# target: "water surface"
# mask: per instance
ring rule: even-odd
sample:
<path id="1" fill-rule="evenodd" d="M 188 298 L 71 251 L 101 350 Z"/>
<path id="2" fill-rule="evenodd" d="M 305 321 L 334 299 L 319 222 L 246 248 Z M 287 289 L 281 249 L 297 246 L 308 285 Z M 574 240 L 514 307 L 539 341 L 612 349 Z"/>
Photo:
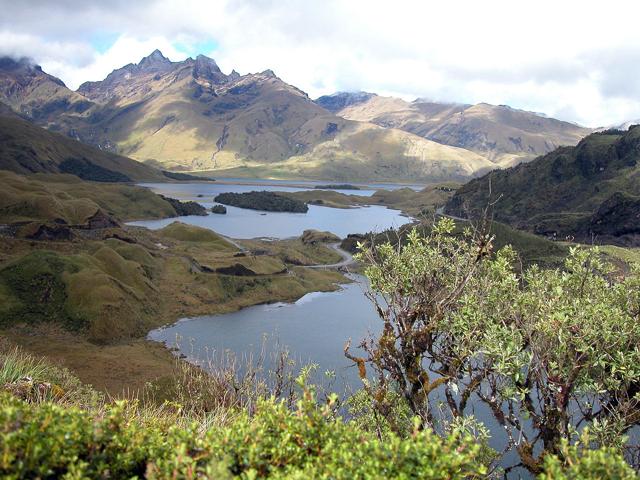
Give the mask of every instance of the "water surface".
<path id="1" fill-rule="evenodd" d="M 306 229 L 313 229 L 332 232 L 342 238 L 351 233 L 379 232 L 391 228 L 396 228 L 411 221 L 399 211 L 380 206 L 371 206 L 343 209 L 309 205 L 309 211 L 305 213 L 273 212 L 264 212 L 227 206 L 227 214 L 223 215 L 209 213 L 207 216 L 182 216 L 165 219 L 130 222 L 129 225 L 146 227 L 152 229 L 159 229 L 173 222 L 178 221 L 210 229 L 231 238 L 244 239 L 263 237 L 279 239 L 300 236 Z M 225 192 L 235 192 L 239 193 L 257 190 L 285 190 L 284 187 L 261 187 L 242 185 L 218 185 L 214 183 L 159 183 L 157 184 L 142 184 L 158 193 L 182 200 L 196 201 L 209 209 L 214 204 L 213 199 L 217 194 Z M 287 187 L 287 191 L 299 191 L 305 189 L 296 187 Z"/>
<path id="2" fill-rule="evenodd" d="M 355 346 L 370 333 L 379 333 L 381 325 L 371 303 L 363 294 L 367 286 L 365 277 L 352 275 L 353 283 L 342 285 L 340 290 L 332 292 L 316 292 L 307 294 L 294 303 L 279 303 L 249 307 L 232 313 L 183 319 L 170 326 L 150 332 L 149 338 L 179 349 L 192 362 L 206 366 L 209 360 L 228 350 L 241 357 L 257 356 L 265 347 L 268 353 L 276 351 L 280 345 L 288 347 L 292 357 L 303 363 L 317 363 L 321 371 L 334 370 L 341 384 L 348 383 L 356 387 L 359 382 L 357 372 L 350 361 L 343 356 L 344 343 L 351 338 Z"/>

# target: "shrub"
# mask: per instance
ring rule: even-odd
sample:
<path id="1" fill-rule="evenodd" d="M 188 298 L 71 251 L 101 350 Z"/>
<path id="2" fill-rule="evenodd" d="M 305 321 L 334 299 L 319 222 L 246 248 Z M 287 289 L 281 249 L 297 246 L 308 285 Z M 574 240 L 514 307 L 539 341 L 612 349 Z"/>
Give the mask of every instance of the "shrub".
<path id="1" fill-rule="evenodd" d="M 241 476 L 245 478 L 443 478 L 458 479 L 479 477 L 486 473 L 485 467 L 476 462 L 477 447 L 457 437 L 441 439 L 427 431 L 417 432 L 405 440 L 394 435 L 383 441 L 360 431 L 334 417 L 332 405 L 318 406 L 308 394 L 293 413 L 283 403 L 270 399 L 259 402 L 254 416 L 243 413 L 228 427 L 211 429 L 201 435 L 195 423 L 190 426 L 162 428 L 152 423 L 143 423 L 127 415 L 127 404 L 120 402 L 108 407 L 100 417 L 74 407 L 68 408 L 49 403 L 30 405 L 5 394 L 0 399 L 0 474 L 8 478 L 87 478 L 105 477 L 122 478 L 134 476 L 152 478 L 196 478 L 202 476 L 220 478 Z"/>
<path id="2" fill-rule="evenodd" d="M 462 238 L 453 235 L 454 221 L 444 218 L 425 238 L 412 231 L 405 246 L 396 247 L 386 244 L 364 251 L 359 257 L 371 263 L 366 272 L 371 281 L 370 296 L 384 325 L 381 336 L 362 342 L 367 357 L 357 358 L 345 350 L 346 355 L 357 363 L 364 377 L 367 364 L 375 371 L 377 383 L 364 382 L 374 407 L 394 426 L 389 391 L 398 391 L 424 426 L 445 431 L 450 420 L 465 416 L 471 399 L 484 403 L 508 437 L 506 448 L 517 452 L 522 466 L 535 474 L 540 473 L 547 455 L 565 456 L 562 444 L 575 441 L 580 426 L 591 426 L 594 445 L 621 449 L 626 440 L 625 433 L 640 422 L 640 321 L 640 276 L 617 277 L 601 258 L 598 249 L 572 248 L 563 269 L 543 270 L 535 266 L 518 275 L 515 254 L 509 246 L 493 253 L 493 237 L 485 232 L 468 230 Z M 445 406 L 445 415 L 437 416 L 439 404 Z"/>

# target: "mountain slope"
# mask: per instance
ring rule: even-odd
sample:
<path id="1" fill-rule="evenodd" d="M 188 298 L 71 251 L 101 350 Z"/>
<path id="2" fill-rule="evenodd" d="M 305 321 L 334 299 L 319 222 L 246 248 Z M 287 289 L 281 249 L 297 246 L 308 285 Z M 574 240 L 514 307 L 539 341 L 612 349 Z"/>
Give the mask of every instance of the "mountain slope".
<path id="1" fill-rule="evenodd" d="M 92 107 L 92 103 L 81 95 L 68 89 L 61 80 L 46 73 L 38 66 L 24 58 L 16 60 L 8 57 L 0 57 L 0 101 L 10 107 L 16 112 L 42 125 L 49 126 L 57 124 L 62 117 L 74 117 L 86 115 L 88 110 Z"/>
<path id="2" fill-rule="evenodd" d="M 16 116 L 5 116 L 4 112 L 0 112 L 0 170 L 8 170 L 18 173 L 72 173 L 86 180 L 103 181 L 157 181 L 168 180 L 160 171 L 125 157 L 98 150 L 59 134 L 48 131 Z"/>
<path id="3" fill-rule="evenodd" d="M 127 65 L 113 72 L 103 81 L 85 83 L 75 92 L 71 92 L 58 80 L 26 62 L 13 62 L 8 72 L 0 67 L 0 85 L 12 83 L 17 77 L 24 86 L 21 96 L 9 88 L 0 89 L 0 100 L 40 124 L 92 145 L 142 161 L 176 170 L 207 170 L 237 172 L 258 168 L 263 172 L 278 171 L 320 178 L 423 180 L 466 179 L 487 170 L 492 164 L 474 152 L 443 146 L 407 132 L 381 128 L 374 124 L 343 119 L 311 101 L 305 93 L 281 80 L 270 71 L 241 76 L 235 72 L 225 76 L 212 59 L 203 56 L 172 63 L 157 50 L 137 64 Z M 48 108 L 47 97 L 28 93 L 34 90 L 29 81 L 55 87 L 58 94 L 69 108 Z M 31 104 L 43 106 L 35 116 Z M 40 113 L 46 106 L 51 113 L 47 115 Z"/>
<path id="4" fill-rule="evenodd" d="M 547 153 L 562 145 L 574 145 L 591 130 L 576 125 L 505 106 L 496 106 L 482 103 L 474 105 L 436 103 L 419 100 L 409 102 L 396 98 L 373 95 L 368 97 L 362 96 L 350 97 L 344 102 L 346 106 L 336 111 L 336 114 L 350 120 L 370 122 L 389 128 L 397 128 L 443 144 L 464 148 L 485 156 L 497 165 L 506 166 Z M 327 103 L 327 97 L 321 97 L 320 103 Z"/>
<path id="5" fill-rule="evenodd" d="M 496 220 L 537 233 L 555 237 L 574 236 L 584 241 L 599 241 L 640 246 L 640 127 L 632 127 L 628 132 L 622 132 L 614 130 L 589 135 L 575 147 L 563 147 L 528 164 L 522 164 L 506 170 L 492 172 L 461 187 L 446 205 L 445 212 L 459 217 L 478 216 L 487 205 L 492 204 L 491 210 Z"/>

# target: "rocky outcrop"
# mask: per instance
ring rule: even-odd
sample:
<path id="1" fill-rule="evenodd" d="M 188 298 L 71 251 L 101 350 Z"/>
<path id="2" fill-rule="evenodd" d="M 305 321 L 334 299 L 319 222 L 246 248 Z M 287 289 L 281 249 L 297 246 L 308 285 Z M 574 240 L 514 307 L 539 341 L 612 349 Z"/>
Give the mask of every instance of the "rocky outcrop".
<path id="1" fill-rule="evenodd" d="M 316 99 L 315 103 L 330 111 L 330 112 L 335 113 L 346 107 L 365 102 L 376 95 L 374 93 L 362 92 L 338 92 L 333 94 L 322 96 Z"/>
<path id="2" fill-rule="evenodd" d="M 215 269 L 215 273 L 227 275 L 240 276 L 257 276 L 256 272 L 239 263 L 232 264 L 234 265 L 224 267 L 220 267 Z"/>
<path id="3" fill-rule="evenodd" d="M 211 212 L 215 214 L 226 214 L 227 212 L 226 206 L 218 204 L 216 205 L 215 205 L 211 208 Z"/>
<path id="4" fill-rule="evenodd" d="M 121 226 L 117 220 L 107 214 L 103 211 L 99 209 L 96 213 L 86 219 L 85 224 L 80 228 L 85 228 L 90 230 L 112 228 L 120 228 Z"/>
<path id="5" fill-rule="evenodd" d="M 31 240 L 46 241 L 69 241 L 74 239 L 75 235 L 72 229 L 67 225 L 52 223 L 31 223 L 18 228 L 17 236 Z"/>

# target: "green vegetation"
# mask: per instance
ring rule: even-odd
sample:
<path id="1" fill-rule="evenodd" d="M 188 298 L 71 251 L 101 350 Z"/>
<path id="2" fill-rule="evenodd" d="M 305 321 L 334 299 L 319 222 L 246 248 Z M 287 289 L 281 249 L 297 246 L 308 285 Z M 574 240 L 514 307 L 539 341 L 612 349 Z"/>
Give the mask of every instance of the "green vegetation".
<path id="1" fill-rule="evenodd" d="M 73 174 L 85 180 L 108 182 L 150 181 L 162 181 L 167 179 L 160 171 L 125 157 L 94 148 L 62 135 L 44 129 L 17 117 L 11 117 L 0 114 L 0 169 L 23 174 L 37 173 L 66 173 Z"/>
<path id="2" fill-rule="evenodd" d="M 175 400 L 154 402 L 152 394 L 130 401 L 109 401 L 79 382 L 66 371 L 18 350 L 10 349 L 0 353 L 0 474 L 7 478 L 98 478 L 108 471 L 113 478 L 264 478 L 283 479 L 324 478 L 328 479 L 381 478 L 465 479 L 486 477 L 489 471 L 481 446 L 461 428 L 442 437 L 427 429 L 418 429 L 416 423 L 404 436 L 389 432 L 382 437 L 338 416 L 339 399 L 331 393 L 324 401 L 316 400 L 315 389 L 304 382 L 310 370 L 305 368 L 297 377 L 287 376 L 293 387 L 287 399 L 279 400 L 261 389 L 254 392 L 243 390 L 248 384 L 242 379 L 236 379 L 233 367 L 224 374 L 209 376 L 193 368 L 185 368 L 174 377 Z M 615 450 L 607 449 L 582 451 L 567 445 L 561 455 L 548 455 L 540 478 L 593 480 L 603 478 L 631 480 L 637 477 Z M 252 398 L 252 408 L 228 401 L 234 396 L 247 395 Z M 236 385 L 235 394 L 225 394 L 225 387 Z"/>
<path id="3" fill-rule="evenodd" d="M 254 191 L 243 193 L 223 193 L 216 196 L 214 200 L 216 202 L 241 208 L 265 211 L 280 212 L 307 213 L 308 209 L 307 205 L 304 203 L 273 192 L 263 191 Z"/>
<path id="4" fill-rule="evenodd" d="M 157 290 L 149 278 L 154 267 L 152 258 L 132 260 L 125 258 L 136 253 L 131 246 L 119 240 L 99 245 L 92 246 L 96 251 L 71 254 L 63 254 L 52 251 L 36 250 L 0 266 L 0 281 L 4 299 L 0 327 L 5 329 L 25 324 L 35 326 L 43 322 L 60 325 L 72 331 L 86 334 L 92 341 L 102 343 L 135 336 L 143 336 L 153 325 L 152 316 L 159 314 L 152 298 Z"/>
<path id="5" fill-rule="evenodd" d="M 146 188 L 114 184 L 97 184 L 83 181 L 74 176 L 43 174 L 24 176 L 0 170 L 0 182 L 3 187 L 0 191 L 0 223 L 4 224 L 17 222 L 32 221 L 52 222 L 61 220 L 68 224 L 77 225 L 85 223 L 87 219 L 101 209 L 108 214 L 122 220 L 146 218 L 161 218 L 175 216 L 176 212 L 172 205 Z"/>
<path id="6" fill-rule="evenodd" d="M 273 478 L 290 479 L 313 478 L 386 478 L 461 479 L 480 476 L 486 470 L 475 462 L 476 448 L 457 439 L 440 440 L 427 432 L 422 432 L 409 439 L 394 438 L 381 442 L 371 435 L 360 433 L 332 418 L 330 407 L 321 408 L 309 401 L 304 401 L 294 414 L 273 399 L 260 402 L 253 417 L 242 415 L 227 426 L 208 429 L 203 433 L 199 425 L 165 428 L 161 425 L 147 425 L 128 418 L 127 405 L 121 403 L 107 408 L 101 418 L 76 408 L 64 408 L 48 404 L 34 406 L 3 396 L 0 401 L 0 432 L 4 453 L 0 466 L 0 473 L 15 478 L 51 478 L 63 476 L 67 478 L 97 478 L 107 471 L 115 478 L 141 477 L 152 478 Z"/>
<path id="7" fill-rule="evenodd" d="M 640 156 L 637 149 L 640 144 L 640 128 L 632 128 L 627 132 L 611 131 L 589 135 L 575 147 L 561 148 L 528 164 L 522 165 L 503 171 L 496 171 L 472 181 L 460 188 L 446 206 L 445 212 L 462 217 L 478 217 L 489 204 L 492 215 L 498 221 L 539 234 L 560 239 L 570 236 L 580 241 L 626 245 L 637 245 L 639 234 L 637 217 L 640 212 L 640 202 L 637 197 L 640 187 Z"/>
<path id="8" fill-rule="evenodd" d="M 612 275 L 613 268 L 602 260 L 599 249 L 572 247 L 562 269 L 542 269 L 534 265 L 521 272 L 514 250 L 508 246 L 494 252 L 492 232 L 469 229 L 457 236 L 451 219 L 442 219 L 425 237 L 412 230 L 404 247 L 386 243 L 363 251 L 359 257 L 369 265 L 366 270 L 372 290 L 369 296 L 384 324 L 382 336 L 362 342 L 365 357 L 355 357 L 346 346 L 344 353 L 357 364 L 364 379 L 370 366 L 378 382 L 363 382 L 374 412 L 384 427 L 400 433 L 393 402 L 401 401 L 425 427 L 448 432 L 461 418 L 474 422 L 467 409 L 472 397 L 484 404 L 508 437 L 506 449 L 518 453 L 519 467 L 540 475 L 552 464 L 548 456 L 570 456 L 568 445 L 580 444 L 582 449 L 598 446 L 622 452 L 626 442 L 625 434 L 640 423 L 640 350 L 640 324 L 637 319 L 640 302 L 640 271 L 637 264 L 629 275 Z M 573 466 L 569 471 L 584 474 L 586 468 Z M 438 403 L 449 413 L 436 416 Z M 598 455 L 589 454 L 586 461 L 598 461 Z"/>

